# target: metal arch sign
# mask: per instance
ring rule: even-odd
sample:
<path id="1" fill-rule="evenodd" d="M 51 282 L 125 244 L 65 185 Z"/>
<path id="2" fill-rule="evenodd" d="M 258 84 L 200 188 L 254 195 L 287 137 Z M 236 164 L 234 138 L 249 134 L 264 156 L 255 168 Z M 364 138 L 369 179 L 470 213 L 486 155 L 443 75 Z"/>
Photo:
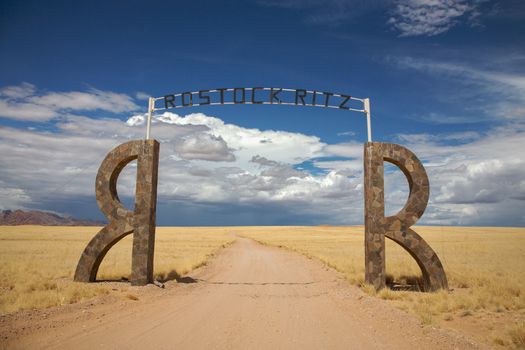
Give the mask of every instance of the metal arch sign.
<path id="1" fill-rule="evenodd" d="M 345 94 L 313 90 L 270 87 L 238 87 L 234 88 L 220 88 L 185 92 L 170 94 L 160 97 L 155 98 L 153 97 L 149 98 L 146 138 L 150 140 L 152 113 L 156 111 L 177 108 L 193 107 L 211 105 L 229 105 L 238 104 L 302 106 L 331 108 L 364 113 L 367 120 L 367 127 L 368 141 L 372 142 L 371 129 L 371 123 L 370 102 L 369 98 L 360 98 Z M 156 106 L 159 101 L 160 106 Z"/>
<path id="2" fill-rule="evenodd" d="M 77 265 L 74 280 L 84 282 L 95 281 L 100 264 L 109 249 L 126 235 L 133 233 L 133 241 L 131 281 L 132 285 L 143 285 L 153 282 L 153 261 L 155 236 L 158 169 L 160 143 L 150 138 L 152 113 L 157 110 L 208 105 L 241 104 L 268 104 L 306 106 L 334 108 L 365 113 L 367 120 L 368 142 L 364 144 L 365 274 L 365 281 L 378 289 L 386 286 L 385 254 L 385 238 L 389 238 L 403 247 L 416 261 L 422 272 L 422 290 L 448 289 L 448 283 L 442 263 L 431 247 L 411 228 L 423 214 L 429 199 L 429 180 L 422 163 L 410 150 L 400 145 L 378 142 L 371 142 L 370 105 L 368 97 L 363 99 L 346 95 L 312 90 L 252 87 L 248 88 L 225 88 L 166 95 L 158 98 L 149 98 L 146 140 L 133 140 L 120 145 L 108 153 L 98 171 L 96 182 L 96 196 L 99 207 L 110 222 L 92 238 L 84 250 Z M 395 215 L 385 217 L 384 204 L 384 161 L 394 164 L 401 169 L 409 185 L 409 196 L 403 208 Z M 137 160 L 137 171 L 134 212 L 126 209 L 119 199 L 117 191 L 117 180 L 122 169 L 132 160 Z M 165 105 L 158 107 L 154 106 L 158 100 L 163 100 Z M 352 104 L 362 103 L 361 109 Z"/>

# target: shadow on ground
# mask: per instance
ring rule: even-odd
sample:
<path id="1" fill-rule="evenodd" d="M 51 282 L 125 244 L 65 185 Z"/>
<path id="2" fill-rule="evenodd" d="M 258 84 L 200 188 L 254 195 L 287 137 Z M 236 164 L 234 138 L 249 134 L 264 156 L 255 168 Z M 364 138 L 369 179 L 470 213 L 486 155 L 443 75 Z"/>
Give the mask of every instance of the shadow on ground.
<path id="1" fill-rule="evenodd" d="M 386 284 L 389 289 L 397 291 L 411 291 L 422 292 L 424 285 L 422 276 L 407 275 L 403 275 L 398 278 L 394 280 L 393 276 L 387 273 L 386 278 Z"/>
<path id="2" fill-rule="evenodd" d="M 165 274 L 158 275 L 156 279 L 158 281 L 162 283 L 164 283 L 169 281 L 176 280 L 178 284 L 179 283 L 196 283 L 199 281 L 189 276 L 181 276 L 174 270 L 171 271 Z"/>

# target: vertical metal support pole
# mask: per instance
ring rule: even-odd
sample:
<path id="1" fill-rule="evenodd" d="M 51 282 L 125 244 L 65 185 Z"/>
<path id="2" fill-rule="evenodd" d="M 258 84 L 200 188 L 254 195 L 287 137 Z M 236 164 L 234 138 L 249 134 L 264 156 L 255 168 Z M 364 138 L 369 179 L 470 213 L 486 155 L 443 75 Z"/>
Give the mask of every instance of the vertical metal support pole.
<path id="1" fill-rule="evenodd" d="M 364 109 L 366 114 L 367 122 L 367 126 L 368 142 L 372 142 L 371 122 L 371 116 L 370 103 L 370 99 L 368 98 L 366 98 L 363 100 L 364 104 Z"/>
<path id="2" fill-rule="evenodd" d="M 155 99 L 151 97 L 150 96 L 148 105 L 147 124 L 146 135 L 146 139 L 150 139 L 151 129 L 152 113 L 154 109 Z"/>

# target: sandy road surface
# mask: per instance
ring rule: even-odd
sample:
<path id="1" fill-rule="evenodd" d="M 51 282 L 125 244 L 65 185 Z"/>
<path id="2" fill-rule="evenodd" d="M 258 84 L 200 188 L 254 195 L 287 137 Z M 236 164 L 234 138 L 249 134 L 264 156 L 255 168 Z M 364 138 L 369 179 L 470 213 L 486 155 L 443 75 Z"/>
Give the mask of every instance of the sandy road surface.
<path id="1" fill-rule="evenodd" d="M 2 348 L 99 349 L 346 349 L 467 349 L 480 347 L 457 334 L 421 326 L 415 319 L 375 298 L 366 296 L 357 288 L 350 286 L 341 275 L 317 262 L 283 250 L 263 246 L 249 239 L 238 238 L 236 243 L 225 249 L 207 266 L 196 271 L 185 279 L 186 283 L 170 283 L 165 290 L 154 287 L 132 289 L 140 295 L 138 301 L 120 299 L 60 308 L 54 311 L 30 313 L 25 316 L 3 318 L 0 322 L 2 328 L 0 344 Z"/>

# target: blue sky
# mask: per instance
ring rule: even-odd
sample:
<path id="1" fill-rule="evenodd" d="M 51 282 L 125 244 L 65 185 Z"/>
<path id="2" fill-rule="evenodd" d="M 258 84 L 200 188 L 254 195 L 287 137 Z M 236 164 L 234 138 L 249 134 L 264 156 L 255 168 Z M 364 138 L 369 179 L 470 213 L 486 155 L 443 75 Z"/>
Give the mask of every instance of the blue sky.
<path id="1" fill-rule="evenodd" d="M 525 4 L 520 1 L 414 0 L 376 1 L 327 0 L 183 1 L 179 2 L 143 1 L 38 2 L 3 1 L 0 7 L 0 209 L 45 209 L 84 218 L 101 218 L 94 197 L 94 181 L 99 163 L 116 144 L 145 135 L 143 120 L 148 96 L 223 87 L 274 86 L 336 92 L 371 99 L 374 140 L 401 144 L 413 150 L 425 164 L 431 183 L 431 200 L 421 223 L 440 225 L 525 225 L 525 158 L 522 153 L 525 145 Z M 239 105 L 197 107 L 157 113 L 152 134 L 162 142 L 159 184 L 158 223 L 165 225 L 349 224 L 362 224 L 362 145 L 366 140 L 365 118 L 359 113 L 319 108 Z M 406 180 L 391 166 L 386 172 L 387 212 L 394 213 L 406 200 Z M 132 165 L 124 173 L 118 187 L 125 202 L 131 206 L 134 182 Z"/>

